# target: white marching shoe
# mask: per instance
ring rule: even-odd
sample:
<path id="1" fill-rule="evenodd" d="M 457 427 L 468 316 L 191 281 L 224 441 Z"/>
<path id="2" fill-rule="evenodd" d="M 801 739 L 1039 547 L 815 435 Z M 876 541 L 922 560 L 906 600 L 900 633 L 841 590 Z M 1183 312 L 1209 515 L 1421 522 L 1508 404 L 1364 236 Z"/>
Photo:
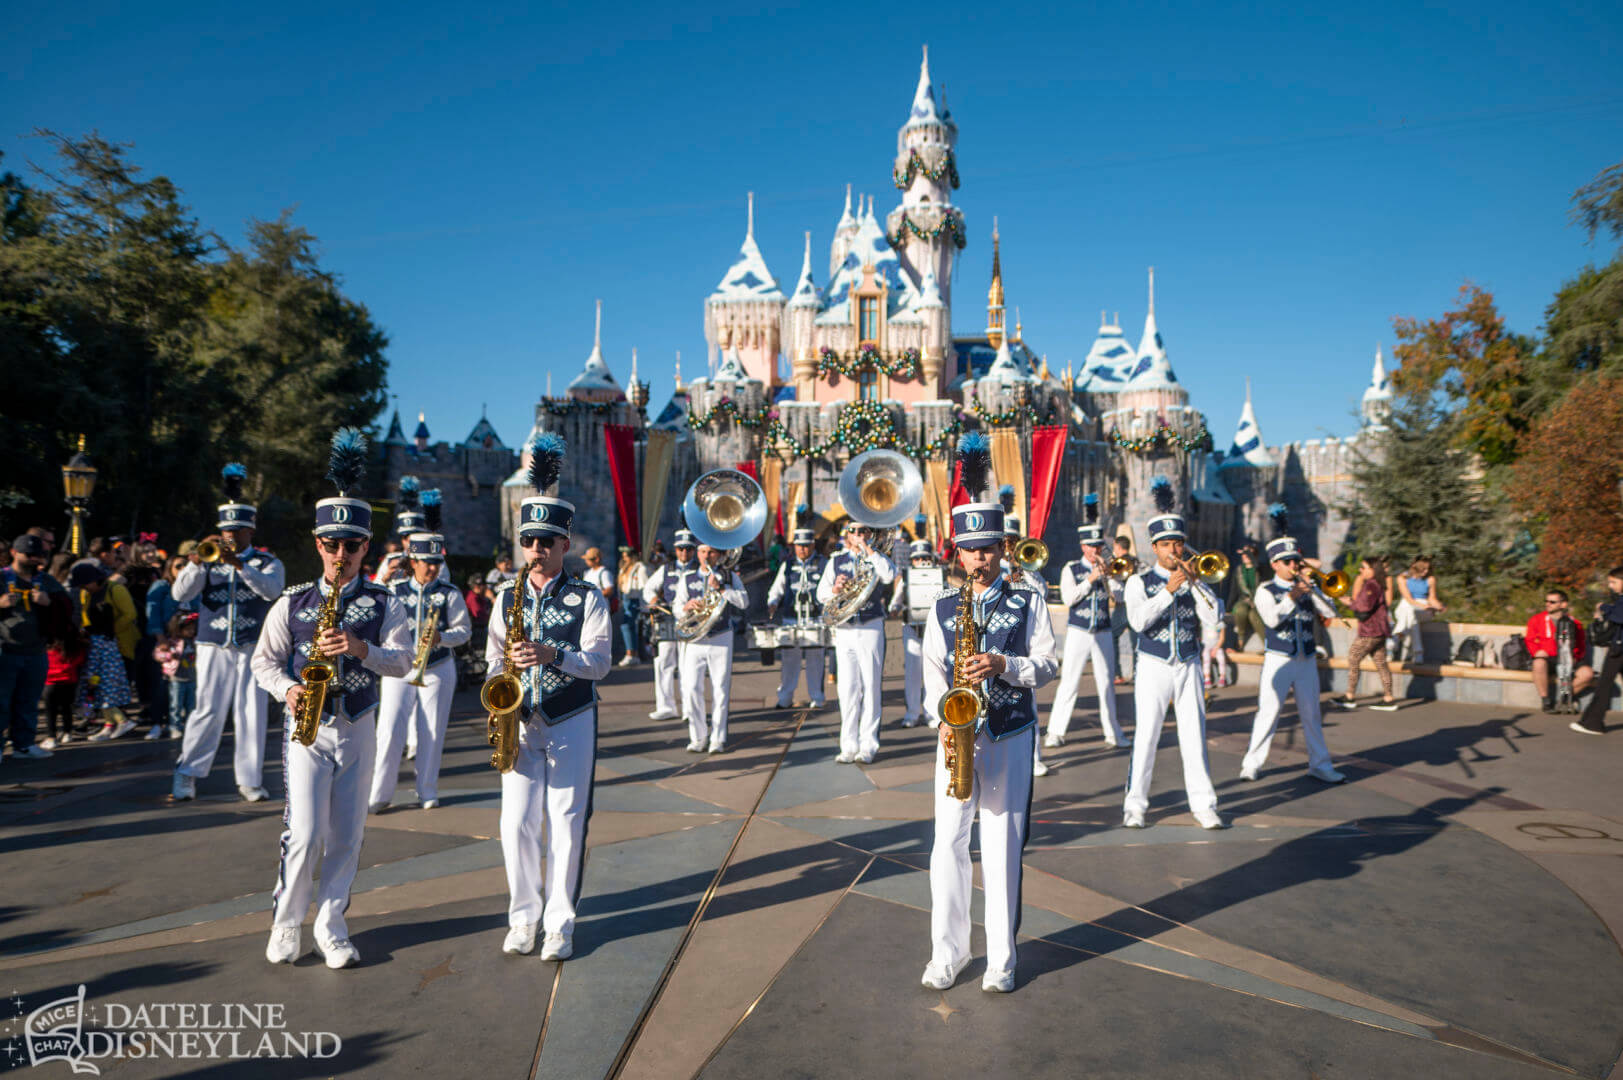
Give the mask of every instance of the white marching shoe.
<path id="1" fill-rule="evenodd" d="M 271 963 L 294 963 L 305 951 L 302 939 L 301 927 L 273 927 L 266 950 L 267 960 Z"/>
<path id="2" fill-rule="evenodd" d="M 570 936 L 559 933 L 550 933 L 545 935 L 541 956 L 541 960 L 552 961 L 562 961 L 570 959 L 573 955 L 572 940 Z"/>
<path id="3" fill-rule="evenodd" d="M 1063 736 L 1051 733 L 1044 736 L 1042 745 L 1046 748 L 1058 748 L 1063 746 L 1065 741 Z"/>
<path id="4" fill-rule="evenodd" d="M 983 977 L 981 989 L 985 992 L 994 993 L 1011 993 L 1014 986 L 1014 974 L 1012 970 L 994 971 L 988 970 Z"/>
<path id="5" fill-rule="evenodd" d="M 316 943 L 318 948 L 324 956 L 326 965 L 330 969 L 337 970 L 358 965 L 360 961 L 360 954 L 348 939 L 337 939 L 324 942 L 318 938 Z"/>
<path id="6" fill-rule="evenodd" d="M 943 991 L 951 988 L 958 976 L 969 963 L 969 957 L 965 956 L 952 965 L 939 964 L 933 961 L 926 966 L 921 981 L 922 986 L 930 989 Z"/>
<path id="7" fill-rule="evenodd" d="M 536 939 L 537 929 L 536 924 L 519 924 L 510 928 L 504 940 L 502 947 L 502 953 L 509 955 L 526 955 L 533 951 Z"/>
<path id="8" fill-rule="evenodd" d="M 1146 827 L 1145 815 L 1142 811 L 1132 810 L 1124 811 L 1123 822 L 1123 826 L 1127 828 L 1141 829 Z"/>
<path id="9" fill-rule="evenodd" d="M 1033 766 L 1033 773 L 1034 777 L 1044 777 L 1048 775 L 1050 770 L 1046 764 L 1039 759 L 1034 759 Z"/>
<path id="10" fill-rule="evenodd" d="M 1198 824 L 1205 830 L 1218 830 L 1226 828 L 1225 823 L 1214 810 L 1199 810 L 1193 812 L 1193 816 Z"/>
<path id="11" fill-rule="evenodd" d="M 171 796 L 174 801 L 189 801 L 195 799 L 195 778 L 177 771 L 173 777 Z"/>

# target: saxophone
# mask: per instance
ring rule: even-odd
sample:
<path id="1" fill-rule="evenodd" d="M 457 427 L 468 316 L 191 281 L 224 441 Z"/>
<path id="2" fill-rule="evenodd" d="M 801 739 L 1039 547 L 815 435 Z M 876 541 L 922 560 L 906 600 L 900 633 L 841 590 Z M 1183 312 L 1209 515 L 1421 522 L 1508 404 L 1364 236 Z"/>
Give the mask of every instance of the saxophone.
<path id="1" fill-rule="evenodd" d="M 961 801 L 967 801 L 972 794 L 974 745 L 977 723 L 985 715 L 987 704 L 985 696 L 964 674 L 968 661 L 977 653 L 979 632 L 973 621 L 972 582 L 967 582 L 961 587 L 955 623 L 955 644 L 953 662 L 954 684 L 938 701 L 938 714 L 949 730 L 950 736 L 946 751 L 946 765 L 949 776 L 946 794 Z"/>
<path id="2" fill-rule="evenodd" d="M 434 606 L 430 617 L 424 625 L 418 640 L 412 669 L 408 681 L 411 686 L 424 686 L 426 670 L 443 608 L 439 606 Z"/>
<path id="3" fill-rule="evenodd" d="M 494 748 L 490 761 L 491 765 L 502 773 L 510 772 L 516 763 L 519 741 L 519 725 L 518 712 L 523 699 L 523 683 L 512 670 L 514 646 L 524 641 L 523 612 L 523 592 L 533 563 L 528 565 L 513 583 L 511 604 L 507 615 L 502 671 L 486 680 L 481 689 L 481 702 L 487 711 L 487 743 Z"/>
<path id="4" fill-rule="evenodd" d="M 312 745 L 316 737 L 322 714 L 325 710 L 328 686 L 337 673 L 337 665 L 323 653 L 316 642 L 323 633 L 337 628 L 340 587 L 335 573 L 330 589 L 321 606 L 314 631 L 311 656 L 298 675 L 306 690 L 295 712 L 293 738 L 306 747 Z"/>

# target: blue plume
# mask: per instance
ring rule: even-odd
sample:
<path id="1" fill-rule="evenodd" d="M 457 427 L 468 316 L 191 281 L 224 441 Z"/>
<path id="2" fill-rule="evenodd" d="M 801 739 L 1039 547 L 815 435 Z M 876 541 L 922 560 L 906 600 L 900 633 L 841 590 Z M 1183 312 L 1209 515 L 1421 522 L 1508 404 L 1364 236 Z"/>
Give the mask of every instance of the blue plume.
<path id="1" fill-rule="evenodd" d="M 412 475 L 401 476 L 399 481 L 396 507 L 397 513 L 418 509 L 420 503 L 419 493 L 420 489 L 420 479 Z"/>
<path id="2" fill-rule="evenodd" d="M 247 471 L 244 465 L 233 462 L 225 465 L 222 470 L 222 484 L 225 496 L 228 502 L 235 503 L 241 502 L 243 484 L 247 476 Z"/>
<path id="3" fill-rule="evenodd" d="M 528 448 L 531 454 L 531 461 L 528 474 L 529 483 L 539 493 L 543 493 L 555 483 L 560 475 L 567 445 L 562 436 L 551 432 L 545 432 L 536 436 Z"/>
<path id="4" fill-rule="evenodd" d="M 442 511 L 442 497 L 441 492 L 438 488 L 422 491 L 420 501 L 428 531 L 437 533 L 441 531 Z"/>
<path id="5" fill-rule="evenodd" d="M 359 487 L 366 470 L 367 439 L 361 431 L 352 427 L 341 427 L 332 436 L 327 478 L 335 487 L 341 496 Z"/>
<path id="6" fill-rule="evenodd" d="M 1156 476 L 1152 482 L 1151 491 L 1154 502 L 1158 512 L 1165 514 L 1175 512 L 1175 494 L 1169 479 L 1164 476 Z"/>
<path id="7" fill-rule="evenodd" d="M 1015 498 L 1015 491 L 1012 484 L 1005 484 L 1000 486 L 998 494 L 998 499 L 1006 513 L 1013 510 Z"/>
<path id="8" fill-rule="evenodd" d="M 1287 535 L 1289 531 L 1289 519 L 1287 506 L 1282 502 L 1275 502 L 1269 506 L 1268 513 L 1274 527 L 1277 536 Z"/>
<path id="9" fill-rule="evenodd" d="M 956 451 L 960 472 L 960 484 L 973 500 L 978 498 L 980 492 L 985 489 L 990 479 L 991 467 L 990 443 L 985 434 L 977 431 L 970 431 L 961 436 Z"/>
<path id="10" fill-rule="evenodd" d="M 799 503 L 795 509 L 796 518 L 805 518 L 810 515 L 811 509 L 809 505 L 805 503 Z"/>
<path id="11" fill-rule="evenodd" d="M 1099 515 L 1099 498 L 1097 493 L 1091 492 L 1084 496 L 1083 502 L 1085 523 L 1091 525 L 1097 523 Z"/>

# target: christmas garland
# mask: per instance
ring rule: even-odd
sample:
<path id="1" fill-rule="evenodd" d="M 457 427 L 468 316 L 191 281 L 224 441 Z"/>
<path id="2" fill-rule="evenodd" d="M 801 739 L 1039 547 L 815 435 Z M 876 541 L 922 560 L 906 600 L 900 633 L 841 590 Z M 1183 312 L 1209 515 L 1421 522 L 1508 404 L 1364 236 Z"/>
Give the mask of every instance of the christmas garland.
<path id="1" fill-rule="evenodd" d="M 592 402 L 567 399 L 542 398 L 541 404 L 548 414 L 554 417 L 563 417 L 581 410 L 597 416 L 607 416 L 618 402 Z"/>
<path id="2" fill-rule="evenodd" d="M 1052 424 L 1056 417 L 1056 411 L 1051 408 L 1039 416 L 1035 407 L 1030 405 L 1017 405 L 1001 412 L 989 412 L 978 399 L 972 402 L 972 412 L 986 424 L 992 427 L 999 427 L 1015 425 L 1024 420 L 1034 424 Z"/>
<path id="3" fill-rule="evenodd" d="M 908 162 L 899 170 L 893 167 L 893 181 L 896 188 L 905 189 L 917 175 L 921 174 L 933 182 L 940 182 L 945 176 L 953 189 L 959 188 L 960 182 L 953 153 L 948 150 L 940 167 L 932 170 L 923 160 L 915 147 L 909 150 Z"/>
<path id="4" fill-rule="evenodd" d="M 1201 426 L 1192 436 L 1184 437 L 1166 423 L 1160 423 L 1154 431 L 1144 436 L 1132 437 L 1124 435 L 1118 430 L 1111 431 L 1111 440 L 1118 449 L 1135 453 L 1152 451 L 1162 446 L 1168 449 L 1178 449 L 1186 452 L 1209 451 L 1213 446 L 1211 434 L 1203 421 Z"/>
<path id="5" fill-rule="evenodd" d="M 841 406 L 834 430 L 826 440 L 801 442 L 793 437 L 784 425 L 776 407 L 752 415 L 741 412 L 736 402 L 724 397 L 706 414 L 689 411 L 688 420 L 691 429 L 706 429 L 727 419 L 749 430 L 765 429 L 765 440 L 787 454 L 790 461 L 805 458 L 822 458 L 833 450 L 842 449 L 852 454 L 875 448 L 891 448 L 918 458 L 933 456 L 948 449 L 964 426 L 961 414 L 930 442 L 917 446 L 906 445 L 891 409 L 876 401 L 854 401 Z"/>
<path id="6" fill-rule="evenodd" d="M 874 344 L 864 343 L 859 349 L 854 359 L 848 359 L 832 348 L 825 345 L 819 351 L 817 373 L 820 377 L 835 372 L 853 379 L 866 370 L 880 370 L 892 378 L 911 379 L 918 375 L 920 354 L 918 349 L 910 347 L 903 350 L 895 360 L 887 360 Z"/>
<path id="7" fill-rule="evenodd" d="M 965 247 L 967 242 L 962 222 L 956 211 L 944 214 L 941 223 L 933 229 L 926 229 L 914 223 L 904 210 L 901 219 L 901 223 L 895 235 L 887 238 L 893 246 L 902 246 L 908 232 L 922 239 L 933 241 L 939 238 L 944 232 L 949 233 L 954 244 L 961 249 Z"/>

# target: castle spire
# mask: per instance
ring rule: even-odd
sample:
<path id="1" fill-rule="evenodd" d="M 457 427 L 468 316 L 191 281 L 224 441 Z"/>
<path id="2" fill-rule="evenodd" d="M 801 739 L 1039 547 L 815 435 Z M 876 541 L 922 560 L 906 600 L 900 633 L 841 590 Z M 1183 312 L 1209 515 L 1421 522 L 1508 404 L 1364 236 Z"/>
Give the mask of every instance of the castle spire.
<path id="1" fill-rule="evenodd" d="M 1263 443 L 1253 407 L 1250 377 L 1245 378 L 1245 398 L 1233 443 L 1222 463 L 1222 467 L 1241 466 L 1269 467 L 1276 463 Z"/>
<path id="2" fill-rule="evenodd" d="M 928 46 L 924 45 L 919 79 L 910 111 L 909 124 L 939 122 L 939 113 L 931 81 L 929 69 Z"/>
<path id="3" fill-rule="evenodd" d="M 747 193 L 747 232 L 746 236 L 747 240 L 753 241 L 753 226 L 754 216 L 753 212 L 754 200 L 753 190 Z"/>
<path id="4" fill-rule="evenodd" d="M 681 353 L 677 349 L 675 359 L 675 370 L 674 381 L 675 391 L 679 393 L 683 392 L 683 385 L 680 367 Z"/>
<path id="5" fill-rule="evenodd" d="M 992 234 L 994 248 L 992 267 L 992 279 L 988 294 L 988 314 L 987 333 L 988 343 L 995 349 L 1001 348 L 1004 340 L 1004 287 L 1002 277 L 1000 259 L 1000 236 L 996 217 L 994 217 L 994 226 Z"/>
<path id="6" fill-rule="evenodd" d="M 1392 396 L 1391 381 L 1384 364 L 1382 349 L 1378 343 L 1376 351 L 1370 384 L 1364 392 L 1361 404 L 1361 413 L 1365 427 L 1377 428 L 1384 427 L 1390 416 Z"/>

